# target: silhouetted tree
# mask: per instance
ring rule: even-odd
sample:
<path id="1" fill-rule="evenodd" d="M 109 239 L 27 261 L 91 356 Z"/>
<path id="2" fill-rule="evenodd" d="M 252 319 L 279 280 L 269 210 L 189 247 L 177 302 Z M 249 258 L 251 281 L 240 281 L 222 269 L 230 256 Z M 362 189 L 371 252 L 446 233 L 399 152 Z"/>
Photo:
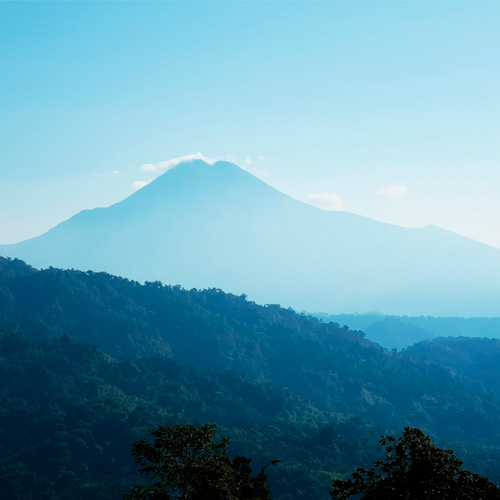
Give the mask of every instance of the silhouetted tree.
<path id="1" fill-rule="evenodd" d="M 386 457 L 375 462 L 372 468 L 358 468 L 352 475 L 352 479 L 334 481 L 331 496 L 333 500 L 346 500 L 357 495 L 362 495 L 363 500 L 472 500 L 500 500 L 500 489 L 485 478 L 461 468 L 463 462 L 454 455 L 453 451 L 439 448 L 432 444 L 430 438 L 419 429 L 406 427 L 401 437 L 397 439 L 391 436 L 382 437 L 379 443 L 386 448 Z"/>
<path id="2" fill-rule="evenodd" d="M 150 431 L 155 438 L 152 445 L 143 439 L 133 444 L 132 453 L 140 467 L 140 472 L 149 478 L 151 484 L 134 486 L 130 494 L 125 494 L 123 499 L 134 500 L 269 500 L 269 488 L 264 470 L 255 477 L 251 476 L 250 458 L 238 456 L 232 459 L 228 453 L 229 438 L 224 437 L 218 442 L 214 440 L 216 429 L 216 425 L 205 425 L 200 428 L 193 425 L 179 425 L 175 427 L 163 426 Z"/>

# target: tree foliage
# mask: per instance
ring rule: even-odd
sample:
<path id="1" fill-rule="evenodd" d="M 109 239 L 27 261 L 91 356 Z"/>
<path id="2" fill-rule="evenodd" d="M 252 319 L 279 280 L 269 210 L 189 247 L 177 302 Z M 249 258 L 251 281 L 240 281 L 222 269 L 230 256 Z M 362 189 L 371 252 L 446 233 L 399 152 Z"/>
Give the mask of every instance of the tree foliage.
<path id="1" fill-rule="evenodd" d="M 39 272 L 21 262 L 0 258 L 0 332 L 0 396 L 0 428 L 3 432 L 0 444 L 0 498 L 19 500 L 33 496 L 40 500 L 82 499 L 114 500 L 140 481 L 128 445 L 159 426 L 214 421 L 231 439 L 235 451 L 264 464 L 270 449 L 283 459 L 278 474 L 269 475 L 275 500 L 307 500 L 328 498 L 331 483 L 361 464 L 372 463 L 378 455 L 378 436 L 408 424 L 425 429 L 462 454 L 467 469 L 474 470 L 500 484 L 500 399 L 472 381 L 452 374 L 446 368 L 390 352 L 362 339 L 364 335 L 275 306 L 262 306 L 216 289 L 199 291 L 153 283 L 141 284 L 102 273 L 50 269 Z M 494 373 L 498 364 L 491 363 L 489 373 Z M 477 365 L 484 368 L 485 355 Z"/>
<path id="2" fill-rule="evenodd" d="M 378 448 L 376 436 L 383 431 L 357 418 L 320 412 L 287 390 L 266 382 L 250 382 L 242 375 L 228 372 L 222 373 L 183 367 L 171 359 L 156 357 L 131 361 L 113 359 L 94 346 L 83 344 L 67 336 L 34 343 L 16 333 L 2 332 L 0 327 L 0 427 L 3 431 L 0 447 L 0 499 L 23 500 L 31 495 L 38 500 L 60 500 L 71 498 L 82 500 L 116 500 L 142 480 L 130 451 L 130 444 L 147 435 L 149 429 L 161 426 L 216 421 L 219 431 L 231 437 L 231 447 L 234 453 L 254 458 L 252 463 L 267 463 L 270 451 L 282 459 L 278 473 L 270 474 L 270 482 L 275 500 L 308 500 L 312 498 L 327 498 L 331 480 L 325 471 L 343 475 L 360 463 L 374 459 Z"/>
<path id="3" fill-rule="evenodd" d="M 216 430 L 216 426 L 207 424 L 199 428 L 193 425 L 178 425 L 174 427 L 162 426 L 150 432 L 155 438 L 152 445 L 144 439 L 134 443 L 132 453 L 140 467 L 140 472 L 149 478 L 151 484 L 134 486 L 131 493 L 123 495 L 126 500 L 224 500 L 228 499 L 241 500 L 269 500 L 269 488 L 264 470 L 256 477 L 251 476 L 250 458 L 238 456 L 231 459 L 228 452 L 229 438 L 223 436 L 219 442 L 214 440 Z"/>
<path id="4" fill-rule="evenodd" d="M 379 442 L 385 447 L 386 457 L 376 461 L 372 468 L 358 468 L 352 475 L 352 479 L 334 481 L 331 496 L 333 500 L 346 500 L 362 493 L 363 500 L 421 500 L 425 499 L 448 500 L 500 500 L 500 489 L 485 478 L 461 468 L 463 462 L 454 455 L 453 451 L 439 448 L 432 444 L 430 438 L 419 429 L 406 427 L 401 437 L 385 436 Z"/>

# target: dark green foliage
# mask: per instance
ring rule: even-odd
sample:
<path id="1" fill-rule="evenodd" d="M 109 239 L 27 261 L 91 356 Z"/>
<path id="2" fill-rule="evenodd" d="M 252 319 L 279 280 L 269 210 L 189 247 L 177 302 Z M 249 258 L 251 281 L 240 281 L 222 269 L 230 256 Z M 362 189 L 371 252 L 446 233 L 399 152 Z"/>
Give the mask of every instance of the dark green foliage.
<path id="1" fill-rule="evenodd" d="M 134 443 L 132 453 L 140 467 L 140 472 L 150 480 L 148 484 L 133 486 L 131 494 L 124 494 L 124 499 L 131 500 L 161 499 L 168 500 L 269 500 L 269 488 L 264 470 L 256 477 L 251 476 L 250 458 L 238 456 L 231 458 L 228 451 L 229 438 L 223 437 L 218 443 L 215 439 L 216 426 L 207 424 L 201 427 L 190 425 L 178 425 L 174 427 L 162 426 L 151 431 L 154 438 L 153 445 L 144 440 Z"/>
<path id="2" fill-rule="evenodd" d="M 0 442 L 0 498 L 25 499 L 31 491 L 40 499 L 112 499 L 138 481 L 128 447 L 149 429 L 163 425 L 213 423 L 231 438 L 232 453 L 253 457 L 253 464 L 262 465 L 275 456 L 282 458 L 279 474 L 269 473 L 275 500 L 305 500 L 326 498 L 332 480 L 375 458 L 376 436 L 400 429 L 405 425 L 417 426 L 459 452 L 467 467 L 499 482 L 500 442 L 500 400 L 475 383 L 454 375 L 447 368 L 392 353 L 363 339 L 363 335 L 275 306 L 261 306 L 219 290 L 185 290 L 156 283 L 140 284 L 101 273 L 56 270 L 35 271 L 25 264 L 0 258 L 0 326 L 11 333 L 0 338 L 0 425 L 4 438 Z M 98 348 L 79 341 L 98 343 Z"/>
<path id="3" fill-rule="evenodd" d="M 261 306 L 217 289 L 189 291 L 155 282 L 144 285 L 103 273 L 56 270 L 35 271 L 22 263 L 0 258 L 0 288 L 5 296 L 4 326 L 22 331 L 31 338 L 49 338 L 67 333 L 85 342 L 93 342 L 111 356 L 136 358 L 159 354 L 171 357 L 182 364 L 221 371 L 230 370 L 243 373 L 251 380 L 268 380 L 310 400 L 318 409 L 359 415 L 389 429 L 398 429 L 409 423 L 448 440 L 473 438 L 476 443 L 489 444 L 491 434 L 500 424 L 500 401 L 492 399 L 472 383 L 451 377 L 448 370 L 389 352 L 363 339 L 363 335 L 274 305 Z M 482 421 L 480 425 L 472 425 L 473 419 Z M 448 425 L 451 418 L 456 425 Z"/>
<path id="4" fill-rule="evenodd" d="M 419 429 L 406 427 L 400 439 L 391 436 L 383 437 L 380 442 L 385 447 L 386 457 L 375 462 L 372 468 L 359 468 L 352 475 L 352 479 L 334 481 L 331 496 L 333 500 L 346 500 L 362 493 L 363 500 L 496 500 L 500 499 L 500 489 L 483 477 L 461 468 L 463 462 L 454 455 L 453 451 L 439 448 L 432 444 L 430 438 Z"/>
<path id="5" fill-rule="evenodd" d="M 93 346 L 83 344 L 67 336 L 34 343 L 17 334 L 2 332 L 0 338 L 0 428 L 3 432 L 0 442 L 0 499 L 21 500 L 31 497 L 44 500 L 81 499 L 116 499 L 140 480 L 130 453 L 130 445 L 156 426 L 217 421 L 222 432 L 231 436 L 231 452 L 252 457 L 257 470 L 276 456 L 282 459 L 278 473 L 274 469 L 270 475 L 274 499 L 294 498 L 300 500 L 308 500 L 314 490 L 319 498 L 326 498 L 331 477 L 323 470 L 333 470 L 343 473 L 375 454 L 377 429 L 358 419 L 321 412 L 286 390 L 269 383 L 251 383 L 240 375 L 228 372 L 220 374 L 183 367 L 172 360 L 156 357 L 132 361 L 113 359 Z M 249 463 L 242 460 L 232 463 L 241 474 L 248 472 Z"/>
<path id="6" fill-rule="evenodd" d="M 465 376 L 479 383 L 500 396 L 500 340 L 487 338 L 453 337 L 441 337 L 430 341 L 422 342 L 408 348 L 402 353 L 412 358 L 428 361 L 449 367 L 455 372 Z"/>

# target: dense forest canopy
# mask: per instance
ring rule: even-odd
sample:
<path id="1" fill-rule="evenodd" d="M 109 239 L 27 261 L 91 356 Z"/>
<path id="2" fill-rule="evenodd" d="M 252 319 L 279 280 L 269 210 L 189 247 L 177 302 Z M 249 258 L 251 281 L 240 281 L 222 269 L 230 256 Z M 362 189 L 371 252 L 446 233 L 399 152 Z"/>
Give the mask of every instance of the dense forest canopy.
<path id="1" fill-rule="evenodd" d="M 262 306 L 219 290 L 188 290 L 155 282 L 142 284 L 102 273 L 52 269 L 37 271 L 20 261 L 0 258 L 0 367 L 1 427 L 6 437 L 1 443 L 2 494 L 9 498 L 26 498 L 27 490 L 40 499 L 68 498 L 115 498 L 137 481 L 129 445 L 159 425 L 214 423 L 219 426 L 220 432 L 231 437 L 231 453 L 252 457 L 256 468 L 277 456 L 281 461 L 278 475 L 268 475 L 275 500 L 327 498 L 330 483 L 376 458 L 378 435 L 385 433 L 399 433 L 404 426 L 420 427 L 439 444 L 456 450 L 467 468 L 500 483 L 497 464 L 500 460 L 500 438 L 496 438 L 500 419 L 500 398 L 478 378 L 438 364 L 389 351 L 365 339 L 363 334 L 273 305 Z"/>
<path id="2" fill-rule="evenodd" d="M 351 415 L 322 412 L 289 391 L 267 382 L 251 382 L 235 372 L 220 373 L 183 367 L 171 359 L 160 357 L 116 360 L 94 346 L 82 343 L 67 336 L 35 342 L 16 334 L 0 334 L 0 428 L 4 431 L 0 446 L 0 498 L 24 499 L 30 497 L 45 500 L 73 498 L 100 499 L 116 499 L 140 481 L 131 453 L 131 443 L 149 434 L 149 429 L 162 425 L 217 423 L 221 434 L 231 436 L 230 452 L 252 457 L 256 469 L 278 456 L 281 460 L 279 474 L 269 474 L 274 499 L 291 499 L 326 498 L 332 479 L 373 457 L 380 428 Z"/>

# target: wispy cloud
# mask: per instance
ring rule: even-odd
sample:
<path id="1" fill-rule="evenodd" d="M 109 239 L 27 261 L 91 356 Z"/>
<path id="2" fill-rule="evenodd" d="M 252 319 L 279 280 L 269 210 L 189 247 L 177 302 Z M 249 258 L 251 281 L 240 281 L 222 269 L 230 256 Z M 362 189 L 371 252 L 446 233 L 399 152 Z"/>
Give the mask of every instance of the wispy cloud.
<path id="1" fill-rule="evenodd" d="M 151 182 L 151 180 L 145 181 L 137 180 L 132 183 L 132 186 L 136 191 L 142 188 L 147 185 Z"/>
<path id="2" fill-rule="evenodd" d="M 198 153 L 187 155 L 180 157 L 157 163 L 147 163 L 140 166 L 141 171 L 146 172 L 155 177 L 172 169 L 182 163 L 189 162 L 196 160 L 201 160 L 211 165 L 212 165 L 217 161 L 226 161 L 237 164 L 244 170 L 246 170 L 254 175 L 261 177 L 270 175 L 270 172 L 264 170 L 255 168 L 256 162 L 249 156 L 245 156 L 242 161 L 238 161 L 234 156 L 230 155 L 220 156 L 215 159 L 209 158 L 198 152 Z M 132 185 L 136 191 L 149 183 L 154 179 L 152 178 L 147 181 L 136 180 Z M 262 162 L 268 162 L 271 161 L 262 156 L 257 156 L 258 160 Z M 112 173 L 118 173 L 118 170 Z"/>
<path id="3" fill-rule="evenodd" d="M 118 170 L 115 170 L 111 171 L 111 174 L 114 175 L 119 175 L 120 173 L 120 171 Z"/>
<path id="4" fill-rule="evenodd" d="M 160 172 L 160 169 L 158 165 L 150 163 L 146 164 L 144 164 L 140 166 L 140 170 L 142 170 L 148 172 Z"/>
<path id="5" fill-rule="evenodd" d="M 408 193 L 408 188 L 404 186 L 388 186 L 378 190 L 375 194 L 389 200 L 398 200 L 404 198 Z"/>
<path id="6" fill-rule="evenodd" d="M 341 198 L 335 193 L 327 194 L 329 193 L 322 193 L 314 194 L 310 193 L 307 197 L 307 201 L 312 205 L 325 210 L 339 210 L 343 207 L 343 202 Z"/>
<path id="7" fill-rule="evenodd" d="M 140 170 L 147 172 L 159 173 L 163 173 L 174 168 L 178 165 L 185 162 L 190 162 L 196 160 L 202 160 L 210 164 L 214 164 L 216 160 L 205 157 L 203 154 L 198 152 L 198 153 L 187 155 L 181 157 L 175 158 L 155 164 L 151 163 L 144 164 L 140 166 Z"/>
<path id="8" fill-rule="evenodd" d="M 248 170 L 250 173 L 258 177 L 266 177 L 271 175 L 271 173 L 269 171 L 261 169 L 255 169 L 253 168 Z"/>

